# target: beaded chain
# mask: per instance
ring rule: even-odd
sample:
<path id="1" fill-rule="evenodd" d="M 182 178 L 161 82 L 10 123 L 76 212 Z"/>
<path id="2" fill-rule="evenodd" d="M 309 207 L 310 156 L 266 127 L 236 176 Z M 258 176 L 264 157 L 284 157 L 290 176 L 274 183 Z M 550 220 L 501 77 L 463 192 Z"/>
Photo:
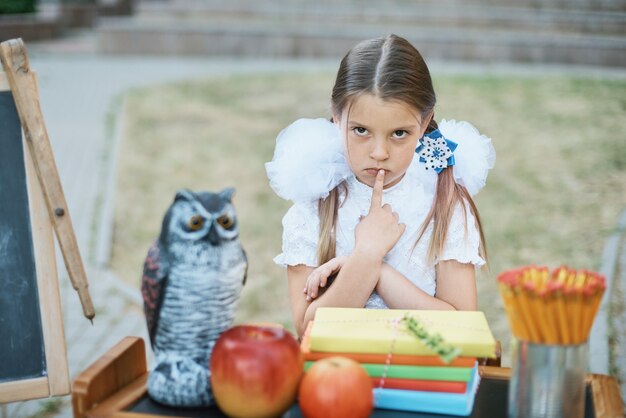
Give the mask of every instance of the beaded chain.
<path id="1" fill-rule="evenodd" d="M 379 388 L 383 389 L 389 366 L 391 363 L 392 358 L 396 340 L 400 322 L 403 319 L 397 318 L 392 321 L 393 327 L 393 332 L 389 350 L 386 357 L 385 364 L 381 378 L 379 384 Z"/>

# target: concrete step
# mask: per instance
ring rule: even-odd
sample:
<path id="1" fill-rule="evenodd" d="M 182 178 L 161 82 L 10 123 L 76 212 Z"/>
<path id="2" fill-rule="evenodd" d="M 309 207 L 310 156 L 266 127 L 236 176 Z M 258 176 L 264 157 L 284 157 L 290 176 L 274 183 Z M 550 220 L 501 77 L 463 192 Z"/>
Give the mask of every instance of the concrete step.
<path id="1" fill-rule="evenodd" d="M 56 8 L 44 6 L 39 8 L 38 12 L 30 14 L 20 14 L 0 15 L 0 42 L 10 39 L 21 37 L 25 41 L 34 41 L 44 39 L 48 39 L 59 35 L 62 30 L 62 19 Z"/>
<path id="2" fill-rule="evenodd" d="M 626 66 L 626 36 L 591 35 L 483 28 L 461 28 L 424 25 L 403 25 L 396 23 L 351 24 L 331 22 L 277 22 L 247 21 L 243 24 L 236 20 L 206 23 L 201 21 L 181 23 L 175 20 L 171 22 L 150 22 L 139 19 L 104 20 L 98 29 L 98 49 L 103 53 L 243 56 L 272 57 L 284 56 L 307 57 L 341 57 L 357 42 L 363 39 L 394 33 L 407 38 L 429 59 L 458 60 L 489 62 L 523 62 L 568 63 L 607 66 Z"/>
<path id="3" fill-rule="evenodd" d="M 284 8 L 297 8 L 316 7 L 320 9 L 332 10 L 337 7 L 346 6 L 355 9 L 374 9 L 380 11 L 391 8 L 406 7 L 417 9 L 424 9 L 435 6 L 443 6 L 456 9 L 466 6 L 504 6 L 533 9 L 583 10 L 592 11 L 626 11 L 626 0 L 416 0 L 386 0 L 382 2 L 378 0 L 275 0 L 268 1 L 250 0 L 160 0 L 152 1 L 142 0 L 142 3 L 166 3 L 186 5 L 190 7 L 196 7 L 200 5 L 222 8 L 234 8 L 241 9 L 270 6 Z"/>
<path id="4" fill-rule="evenodd" d="M 176 21 L 183 23 L 203 21 L 207 23 L 229 21 L 258 21 L 281 23 L 285 21 L 300 22 L 329 22 L 354 24 L 391 23 L 406 25 L 441 25 L 445 27 L 490 28 L 504 28 L 537 31 L 626 35 L 626 12 L 597 10 L 563 9 L 542 9 L 523 7 L 517 5 L 501 6 L 491 6 L 483 4 L 464 3 L 453 6 L 439 2 L 416 8 L 414 3 L 396 2 L 383 8 L 376 4 L 366 4 L 357 8 L 345 1 L 327 7 L 317 2 L 249 2 L 241 0 L 233 2 L 216 2 L 211 0 L 199 2 L 191 1 L 180 2 L 175 0 L 171 2 L 144 2 L 139 5 L 136 16 L 143 21 L 156 23 Z"/>

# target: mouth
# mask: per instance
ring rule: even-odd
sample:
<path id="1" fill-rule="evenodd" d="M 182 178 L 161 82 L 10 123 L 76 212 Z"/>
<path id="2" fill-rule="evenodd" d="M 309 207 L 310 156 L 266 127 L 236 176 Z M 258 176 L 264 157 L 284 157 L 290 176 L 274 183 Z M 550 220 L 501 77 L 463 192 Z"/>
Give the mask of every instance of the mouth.
<path id="1" fill-rule="evenodd" d="M 370 175 L 375 176 L 376 176 L 380 170 L 384 170 L 386 176 L 390 171 L 390 170 L 379 168 L 368 168 L 364 170 Z"/>

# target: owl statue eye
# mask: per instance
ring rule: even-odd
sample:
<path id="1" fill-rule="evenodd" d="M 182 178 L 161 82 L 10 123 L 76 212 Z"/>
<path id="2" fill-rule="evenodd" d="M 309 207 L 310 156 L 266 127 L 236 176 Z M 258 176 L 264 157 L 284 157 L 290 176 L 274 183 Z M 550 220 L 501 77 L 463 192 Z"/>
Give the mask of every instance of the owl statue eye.
<path id="1" fill-rule="evenodd" d="M 225 215 L 218 218 L 217 221 L 222 227 L 227 229 L 231 227 L 233 225 L 233 221 L 229 216 Z"/>
<path id="2" fill-rule="evenodd" d="M 189 220 L 188 224 L 188 228 L 193 231 L 199 230 L 203 225 L 204 223 L 204 219 L 199 215 L 193 215 Z"/>

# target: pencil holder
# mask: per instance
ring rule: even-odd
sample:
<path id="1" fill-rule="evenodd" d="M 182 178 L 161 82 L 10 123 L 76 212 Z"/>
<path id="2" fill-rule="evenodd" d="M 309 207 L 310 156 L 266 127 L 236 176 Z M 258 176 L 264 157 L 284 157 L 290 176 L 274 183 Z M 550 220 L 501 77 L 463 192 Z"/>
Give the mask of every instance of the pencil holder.
<path id="1" fill-rule="evenodd" d="M 512 378 L 509 385 L 508 402 L 508 418 L 528 417 L 539 418 L 583 418 L 585 408 L 585 378 L 588 355 L 588 347 L 586 343 L 575 345 L 552 345 L 532 343 L 514 338 L 511 345 L 512 351 Z"/>

